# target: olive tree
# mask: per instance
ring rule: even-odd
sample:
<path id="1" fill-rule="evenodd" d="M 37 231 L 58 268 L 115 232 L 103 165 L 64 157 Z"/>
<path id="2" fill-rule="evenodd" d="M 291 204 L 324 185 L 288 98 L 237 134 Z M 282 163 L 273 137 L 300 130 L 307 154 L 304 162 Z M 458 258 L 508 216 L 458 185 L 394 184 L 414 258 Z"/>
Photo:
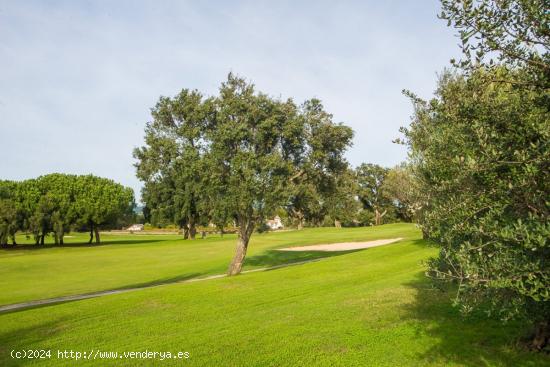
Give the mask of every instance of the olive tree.
<path id="1" fill-rule="evenodd" d="M 415 110 L 413 121 L 405 132 L 420 193 L 425 205 L 420 221 L 425 233 L 440 246 L 440 255 L 429 263 L 429 275 L 438 280 L 456 282 L 458 286 L 457 302 L 465 313 L 479 307 L 504 319 L 523 316 L 538 326 L 532 346 L 541 350 L 548 342 L 550 315 L 550 211 L 548 174 L 550 166 L 550 114 L 547 94 L 534 88 L 524 88 L 521 83 L 502 83 L 497 80 L 529 80 L 524 70 L 511 71 L 504 68 L 494 68 L 490 70 L 478 69 L 465 76 L 448 72 L 441 77 L 435 99 L 424 101 L 411 94 Z"/>
<path id="2" fill-rule="evenodd" d="M 452 60 L 453 64 L 462 68 L 468 72 L 474 71 L 481 66 L 485 68 L 500 68 L 504 65 L 509 68 L 521 68 L 525 71 L 522 79 L 515 79 L 515 75 L 508 75 L 488 73 L 485 77 L 497 82 L 510 82 L 520 86 L 547 88 L 550 74 L 550 16 L 548 0 L 441 0 L 442 9 L 439 17 L 447 21 L 448 25 L 458 30 L 464 59 L 459 61 Z"/>

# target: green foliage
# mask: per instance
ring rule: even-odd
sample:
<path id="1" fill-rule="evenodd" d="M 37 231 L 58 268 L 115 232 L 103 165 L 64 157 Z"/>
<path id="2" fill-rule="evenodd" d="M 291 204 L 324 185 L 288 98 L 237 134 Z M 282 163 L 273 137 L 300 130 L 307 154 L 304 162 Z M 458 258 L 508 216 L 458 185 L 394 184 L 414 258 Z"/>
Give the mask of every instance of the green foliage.
<path id="1" fill-rule="evenodd" d="M 410 221 L 410 215 L 407 213 L 410 199 L 407 195 L 408 190 L 408 175 L 404 169 L 399 167 L 391 169 L 374 164 L 365 164 L 365 163 L 356 168 L 355 173 L 358 188 L 357 195 L 363 207 L 363 209 L 359 216 L 359 222 L 364 225 L 388 223 L 399 221 Z"/>
<path id="2" fill-rule="evenodd" d="M 13 237 L 16 231 L 23 231 L 32 233 L 36 244 L 44 244 L 45 236 L 52 232 L 56 244 L 63 244 L 63 235 L 74 227 L 89 226 L 91 231 L 95 231 L 96 241 L 99 242 L 98 229 L 118 225 L 119 220 L 131 215 L 134 203 L 132 190 L 110 180 L 89 175 L 83 176 L 60 174 L 51 174 L 19 182 L 0 181 L 0 188 L 0 241 L 1 245 L 7 243 L 7 237 Z"/>
<path id="3" fill-rule="evenodd" d="M 521 83 L 486 82 L 489 80 L 520 80 L 528 78 L 522 70 L 511 72 L 502 67 L 490 70 L 477 69 L 467 77 L 446 72 L 440 79 L 436 97 L 428 102 L 411 95 L 416 110 L 410 128 L 404 130 L 409 146 L 423 206 L 421 220 L 425 233 L 441 246 L 439 257 L 430 261 L 430 275 L 437 279 L 456 281 L 459 285 L 458 302 L 466 312 L 479 306 L 505 319 L 517 316 L 525 316 L 532 320 L 548 320 L 550 316 L 550 242 L 549 200 L 550 182 L 548 175 L 550 164 L 550 123 L 548 94 L 534 88 L 524 88 Z"/>
<path id="4" fill-rule="evenodd" d="M 10 181 L 0 181 L 0 245 L 6 245 L 11 237 L 14 245 L 15 243 L 15 234 L 20 226 L 17 206 L 15 199 L 15 190 L 17 183 Z"/>
<path id="5" fill-rule="evenodd" d="M 361 207 L 361 205 L 356 196 L 358 189 L 353 170 L 347 169 L 339 175 L 334 182 L 335 188 L 327 197 L 325 203 L 326 211 L 328 215 L 334 221 L 334 225 L 338 227 L 342 225 L 347 226 L 352 226 L 357 224 L 357 214 Z"/>
<path id="6" fill-rule="evenodd" d="M 323 105 L 316 99 L 307 100 L 301 107 L 299 118 L 303 121 L 304 127 L 303 139 L 305 148 L 302 155 L 294 163 L 295 172 L 292 177 L 291 193 L 285 208 L 292 221 L 299 229 L 305 224 L 320 225 L 331 209 L 327 202 L 336 195 L 346 198 L 347 202 L 342 204 L 349 204 L 349 198 L 343 193 L 338 193 L 342 189 L 346 189 L 346 185 L 342 185 L 340 175 L 347 175 L 347 165 L 342 155 L 350 145 L 353 135 L 353 131 L 342 124 L 333 124 L 332 115 L 324 111 Z"/>
<path id="7" fill-rule="evenodd" d="M 490 0 L 442 0 L 442 10 L 439 18 L 447 20 L 448 24 L 458 30 L 461 41 L 461 46 L 465 59 L 459 62 L 452 60 L 454 64 L 467 70 L 472 71 L 481 66 L 489 68 L 506 66 L 512 68 L 519 67 L 525 69 L 525 77 L 520 81 L 515 81 L 522 85 L 531 85 L 548 88 L 548 77 L 550 73 L 550 16 L 548 0 L 508 0 L 504 1 Z M 513 79 L 501 79 L 510 75 L 502 75 L 488 74 L 495 79 L 511 81 Z M 494 58 L 500 62 L 495 63 Z"/>
<path id="8" fill-rule="evenodd" d="M 390 205 L 389 200 L 382 194 L 382 185 L 388 173 L 389 169 L 380 166 L 375 164 L 362 164 L 356 168 L 356 172 L 358 187 L 358 196 L 365 209 L 373 210 L 377 208 L 379 210 Z"/>
<path id="9" fill-rule="evenodd" d="M 99 228 L 105 228 L 116 227 L 119 220 L 127 216 L 131 216 L 134 205 L 133 191 L 111 180 L 90 175 L 78 176 L 75 181 L 74 204 L 76 215 L 76 223 L 85 226 L 89 226 L 91 232 L 94 232 L 96 242 L 99 242 Z"/>
<path id="10" fill-rule="evenodd" d="M 145 182 L 142 194 L 150 221 L 156 226 L 165 226 L 169 224 L 176 224 L 183 229 L 186 237 L 194 238 L 197 225 L 209 214 L 206 205 L 205 192 L 202 188 L 205 168 L 203 158 L 206 147 L 205 134 L 209 116 L 213 111 L 211 101 L 204 100 L 200 92 L 183 89 L 175 98 L 162 97 L 152 111 L 153 121 L 147 123 L 145 133 L 145 146 L 135 150 L 134 155 L 138 161 L 136 165 L 138 178 Z"/>
<path id="11" fill-rule="evenodd" d="M 414 191 L 414 182 L 411 169 L 407 164 L 401 164 L 389 170 L 388 170 L 381 186 L 381 192 L 384 197 L 388 198 L 393 206 L 396 219 L 398 219 L 410 222 L 413 218 L 416 201 Z"/>
<path id="12" fill-rule="evenodd" d="M 320 101 L 311 99 L 298 108 L 292 100 L 282 101 L 256 91 L 253 85 L 230 73 L 226 82 L 222 83 L 217 97 L 205 98 L 197 91 L 184 90 L 173 99 L 162 97 L 153 110 L 153 121 L 147 124 L 144 147 L 135 150 L 137 176 L 146 183 L 143 196 L 151 222 L 156 225 L 163 223 L 176 223 L 189 230 L 192 238 L 195 225 L 213 223 L 220 229 L 234 221 L 239 229 L 239 248 L 233 267 L 235 272 L 240 271 L 250 237 L 254 229 L 284 205 L 290 214 L 299 211 L 311 217 L 322 218 L 324 214 L 322 209 L 323 197 L 335 189 L 336 177 L 348 166 L 342 155 L 351 142 L 352 130 L 341 124 L 333 124 L 331 115 L 324 111 Z"/>

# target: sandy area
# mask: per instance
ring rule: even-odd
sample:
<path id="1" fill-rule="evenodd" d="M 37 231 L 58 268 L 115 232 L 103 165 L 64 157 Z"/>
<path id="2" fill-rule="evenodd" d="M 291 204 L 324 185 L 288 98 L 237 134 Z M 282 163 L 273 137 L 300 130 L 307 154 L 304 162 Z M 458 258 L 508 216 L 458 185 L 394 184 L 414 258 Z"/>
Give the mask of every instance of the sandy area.
<path id="1" fill-rule="evenodd" d="M 342 243 L 324 244 L 304 246 L 295 247 L 291 247 L 278 249 L 280 251 L 345 251 L 361 249 L 380 246 L 385 245 L 401 240 L 403 238 L 394 238 L 392 239 L 384 239 L 365 242 L 348 242 Z"/>

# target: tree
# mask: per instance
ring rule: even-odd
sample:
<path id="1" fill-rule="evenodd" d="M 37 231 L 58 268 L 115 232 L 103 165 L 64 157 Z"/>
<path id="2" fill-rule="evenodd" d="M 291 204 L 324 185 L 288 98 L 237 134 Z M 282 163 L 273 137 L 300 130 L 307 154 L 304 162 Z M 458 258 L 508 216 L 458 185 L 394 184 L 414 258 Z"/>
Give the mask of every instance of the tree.
<path id="1" fill-rule="evenodd" d="M 353 132 L 349 127 L 333 123 L 333 116 L 325 111 L 321 102 L 317 99 L 312 99 L 305 102 L 301 107 L 298 118 L 302 120 L 302 124 L 296 127 L 303 130 L 303 150 L 294 163 L 294 173 L 292 177 L 291 193 L 289 202 L 285 206 L 288 214 L 297 225 L 298 229 L 302 229 L 305 222 L 316 223 L 322 222 L 327 212 L 327 207 L 325 203 L 331 195 L 335 195 L 339 187 L 339 176 L 347 173 L 348 165 L 342 155 L 351 144 Z M 295 136 L 302 136 L 301 131 Z"/>
<path id="2" fill-rule="evenodd" d="M 299 159 L 303 149 L 301 144 L 303 131 L 301 121 L 297 117 L 295 105 L 290 101 L 282 102 L 274 100 L 266 95 L 255 92 L 254 87 L 243 79 L 230 74 L 227 81 L 222 84 L 216 103 L 216 118 L 211 123 L 207 135 L 210 142 L 210 148 L 206 155 L 209 165 L 208 189 L 214 205 L 230 213 L 238 227 L 238 241 L 235 255 L 228 269 L 228 275 L 234 275 L 240 273 L 244 262 L 250 238 L 256 226 L 288 200 L 288 189 L 294 170 L 293 164 Z"/>
<path id="3" fill-rule="evenodd" d="M 358 188 L 354 171 L 348 168 L 344 172 L 340 174 L 334 182 L 334 188 L 332 188 L 327 196 L 324 206 L 328 215 L 334 220 L 334 227 L 341 228 L 343 223 L 348 225 L 354 222 L 360 209 L 361 205 L 357 197 Z"/>
<path id="4" fill-rule="evenodd" d="M 384 216 L 393 209 L 390 200 L 386 197 L 382 191 L 382 186 L 389 170 L 386 168 L 373 164 L 366 164 L 364 163 L 356 168 L 356 173 L 358 188 L 358 197 L 364 208 L 373 212 L 375 220 L 375 225 L 380 225 Z"/>
<path id="5" fill-rule="evenodd" d="M 78 176 L 75 185 L 75 196 L 74 209 L 78 219 L 79 224 L 88 226 L 90 230 L 90 238 L 88 243 L 92 243 L 95 237 L 95 243 L 100 244 L 99 229 L 115 226 L 122 216 L 131 214 L 134 204 L 133 190 L 123 186 L 109 179 L 102 178 L 91 175 Z"/>
<path id="6" fill-rule="evenodd" d="M 143 198 L 151 215 L 157 223 L 164 221 L 178 224 L 184 233 L 184 238 L 195 238 L 197 224 L 209 209 L 201 205 L 207 202 L 202 187 L 205 170 L 203 159 L 205 148 L 205 136 L 207 119 L 212 112 L 210 100 L 203 101 L 202 95 L 197 91 L 192 91 L 184 89 L 174 98 L 161 97 L 156 106 L 152 111 L 153 121 L 147 123 L 145 139 L 146 145 L 134 151 L 134 157 L 138 159 L 136 165 L 138 178 L 145 182 Z"/>
<path id="7" fill-rule="evenodd" d="M 297 186 L 313 185 L 312 192 L 318 195 L 320 186 L 313 179 L 318 176 L 332 182 L 341 168 L 347 166 L 342 154 L 350 143 L 352 130 L 340 124 L 334 124 L 318 100 L 307 101 L 300 110 L 292 100 L 281 101 L 255 91 L 254 85 L 230 73 L 227 80 L 222 84 L 217 97 L 205 98 L 197 91 L 184 90 L 173 99 L 162 97 L 153 111 L 153 121 L 146 126 L 146 145 L 136 151 L 138 177 L 145 182 L 143 196 L 152 220 L 168 218 L 190 228 L 192 234 L 195 223 L 209 221 L 221 228 L 232 219 L 239 229 L 236 253 L 228 269 L 228 275 L 239 274 L 243 265 L 250 238 L 255 228 L 282 207 L 295 206 L 302 191 Z"/>
<path id="8" fill-rule="evenodd" d="M 18 229 L 18 216 L 16 204 L 14 199 L 16 183 L 11 181 L 0 181 L 0 245 L 7 245 L 10 238 L 11 238 L 14 245 L 16 245 L 15 234 Z"/>
<path id="9" fill-rule="evenodd" d="M 548 343 L 550 312 L 550 246 L 550 212 L 548 171 L 550 167 L 550 117 L 548 95 L 542 91 L 531 88 L 524 88 L 522 83 L 501 83 L 496 80 L 531 80 L 524 70 L 511 71 L 503 68 L 477 69 L 466 76 L 447 72 L 441 77 L 435 98 L 428 102 L 411 95 L 416 113 L 409 128 L 404 130 L 422 197 L 426 199 L 426 207 L 421 218 L 421 224 L 425 231 L 440 247 L 439 256 L 430 262 L 428 275 L 439 281 L 455 281 L 458 285 L 457 303 L 465 313 L 479 307 L 504 319 L 523 317 L 538 325 L 532 346 L 540 350 Z"/>
<path id="10" fill-rule="evenodd" d="M 509 79 L 504 79 L 502 74 L 487 73 L 484 77 L 492 77 L 496 81 L 507 81 L 522 85 L 548 88 L 548 82 L 550 74 L 550 55 L 548 51 L 550 46 L 550 17 L 547 0 L 508 0 L 504 1 L 492 0 L 441 0 L 442 8 L 440 18 L 447 20 L 448 24 L 458 30 L 462 42 L 461 46 L 465 59 L 459 62 L 452 60 L 454 64 L 469 71 L 473 71 L 480 67 L 490 68 L 495 67 L 521 68 L 525 71 L 521 79 L 513 81 L 514 74 L 504 75 Z"/>
<path id="11" fill-rule="evenodd" d="M 407 164 L 401 164 L 388 171 L 381 186 L 382 195 L 390 200 L 395 208 L 397 217 L 402 220 L 410 222 L 413 218 L 416 206 L 413 189 L 414 185 L 411 169 Z"/>
<path id="12" fill-rule="evenodd" d="M 9 236 L 15 246 L 15 233 L 20 230 L 33 235 L 36 245 L 44 245 L 46 236 L 53 232 L 54 243 L 63 245 L 65 233 L 69 232 L 73 227 L 87 225 L 90 229 L 90 244 L 95 237 L 96 243 L 100 243 L 99 229 L 116 226 L 125 218 L 130 217 L 133 213 L 134 202 L 132 190 L 110 180 L 90 175 L 80 176 L 54 173 L 18 182 L 6 181 L 0 181 L 0 244 L 6 244 Z"/>
<path id="13" fill-rule="evenodd" d="M 30 179 L 17 183 L 15 190 L 15 201 L 18 208 L 18 211 L 21 215 L 21 225 L 20 229 L 32 233 L 36 244 L 44 243 L 44 238 L 47 233 L 42 232 L 42 228 L 40 214 L 38 214 L 39 207 L 39 203 L 43 194 L 37 179 Z"/>
<path id="14" fill-rule="evenodd" d="M 70 231 L 71 226 L 75 225 L 77 220 L 75 208 L 74 204 L 75 200 L 75 185 L 78 178 L 74 175 L 60 174 L 55 173 L 39 177 L 38 179 L 42 194 L 39 206 L 46 222 L 42 227 L 48 231 L 52 231 L 55 244 L 64 244 L 64 234 Z"/>

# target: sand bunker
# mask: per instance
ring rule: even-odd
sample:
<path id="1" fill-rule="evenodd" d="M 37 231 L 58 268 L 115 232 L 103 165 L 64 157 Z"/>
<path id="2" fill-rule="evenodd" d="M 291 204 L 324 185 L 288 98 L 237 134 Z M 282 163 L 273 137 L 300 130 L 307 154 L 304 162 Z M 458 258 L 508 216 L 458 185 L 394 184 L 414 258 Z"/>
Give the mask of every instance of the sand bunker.
<path id="1" fill-rule="evenodd" d="M 305 246 L 283 248 L 277 250 L 281 251 L 345 251 L 361 249 L 380 246 L 385 245 L 401 240 L 403 238 L 394 238 L 392 239 L 384 239 L 365 242 L 349 242 L 341 243 L 325 244 Z"/>

